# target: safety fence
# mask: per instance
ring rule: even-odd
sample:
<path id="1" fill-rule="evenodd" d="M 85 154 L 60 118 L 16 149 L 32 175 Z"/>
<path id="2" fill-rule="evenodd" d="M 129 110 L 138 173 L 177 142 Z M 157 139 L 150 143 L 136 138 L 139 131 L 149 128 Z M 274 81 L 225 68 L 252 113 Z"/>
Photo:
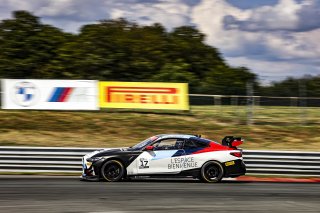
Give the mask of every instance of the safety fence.
<path id="1" fill-rule="evenodd" d="M 221 106 L 219 105 L 242 106 L 248 105 L 259 106 L 278 106 L 301 107 L 320 107 L 320 97 L 297 97 L 299 96 L 291 97 L 269 96 L 262 96 L 250 95 L 252 96 L 244 95 L 220 95 L 198 94 L 189 94 L 189 99 L 190 105 L 214 105 Z"/>
<path id="2" fill-rule="evenodd" d="M 95 150 L 94 148 L 67 148 L 45 147 L 16 147 L 2 146 L 0 149 L 0 173 L 53 173 L 69 173 L 80 174 L 82 169 L 81 162 L 81 158 L 86 154 Z M 320 176 L 320 152 L 309 152 L 287 151 L 274 151 L 252 150 L 244 150 L 243 153 L 245 163 L 247 167 L 247 174 L 257 174 L 289 176 Z"/>

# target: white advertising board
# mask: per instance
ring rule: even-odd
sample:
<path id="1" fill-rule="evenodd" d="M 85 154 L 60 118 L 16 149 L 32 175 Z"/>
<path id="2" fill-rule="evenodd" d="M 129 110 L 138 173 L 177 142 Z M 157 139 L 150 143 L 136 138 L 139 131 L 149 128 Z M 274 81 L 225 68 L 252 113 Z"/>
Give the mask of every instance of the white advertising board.
<path id="1" fill-rule="evenodd" d="M 90 80 L 45 80 L 23 79 L 4 79 L 1 81 L 2 89 L 2 109 L 41 109 L 64 110 L 98 110 L 98 81 Z"/>

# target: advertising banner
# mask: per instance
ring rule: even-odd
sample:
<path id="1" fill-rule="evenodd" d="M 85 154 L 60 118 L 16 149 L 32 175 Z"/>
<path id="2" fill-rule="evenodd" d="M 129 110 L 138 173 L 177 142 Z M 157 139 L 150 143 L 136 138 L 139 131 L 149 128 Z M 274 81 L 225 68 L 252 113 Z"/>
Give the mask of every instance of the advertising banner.
<path id="1" fill-rule="evenodd" d="M 41 109 L 64 110 L 98 110 L 98 81 L 88 80 L 44 80 L 22 79 L 3 79 L 1 83 L 2 87 L 2 109 Z"/>
<path id="2" fill-rule="evenodd" d="M 100 108 L 122 108 L 145 109 L 158 109 L 181 110 L 189 110 L 188 91 L 188 83 L 163 83 L 141 82 L 99 82 L 100 94 Z"/>

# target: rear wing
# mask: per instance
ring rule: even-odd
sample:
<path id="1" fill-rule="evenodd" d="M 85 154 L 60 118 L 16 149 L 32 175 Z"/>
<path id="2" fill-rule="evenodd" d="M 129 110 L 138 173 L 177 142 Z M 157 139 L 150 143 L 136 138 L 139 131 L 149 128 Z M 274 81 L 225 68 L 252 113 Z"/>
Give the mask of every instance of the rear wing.
<path id="1" fill-rule="evenodd" d="M 244 140 L 241 137 L 227 136 L 223 138 L 222 141 L 222 145 L 227 146 L 231 148 L 235 148 L 240 145 L 243 144 Z"/>

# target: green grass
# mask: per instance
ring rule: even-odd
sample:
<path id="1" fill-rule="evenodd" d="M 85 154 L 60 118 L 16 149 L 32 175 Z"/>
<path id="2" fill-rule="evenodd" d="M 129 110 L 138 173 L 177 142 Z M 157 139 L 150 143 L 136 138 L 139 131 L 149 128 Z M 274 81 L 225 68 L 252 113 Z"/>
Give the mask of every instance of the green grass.
<path id="1" fill-rule="evenodd" d="M 242 136 L 246 141 L 241 148 L 248 149 L 293 150 L 303 150 L 320 151 L 320 108 L 274 107 L 254 107 L 253 116 L 253 125 L 247 125 L 247 106 L 193 106 L 189 112 L 123 110 L 107 110 L 95 112 L 53 111 L 30 111 L 0 110 L 0 145 L 17 146 L 53 146 L 76 147 L 112 147 L 131 146 L 139 141 L 156 134 L 167 133 L 184 133 L 201 134 L 207 138 L 219 141 L 226 135 L 233 135 Z"/>

